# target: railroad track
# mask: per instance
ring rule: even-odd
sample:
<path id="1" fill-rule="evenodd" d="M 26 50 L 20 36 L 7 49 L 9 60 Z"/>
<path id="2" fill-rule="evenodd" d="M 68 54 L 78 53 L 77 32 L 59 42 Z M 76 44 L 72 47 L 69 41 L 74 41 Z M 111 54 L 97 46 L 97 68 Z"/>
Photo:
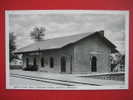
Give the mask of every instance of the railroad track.
<path id="1" fill-rule="evenodd" d="M 97 86 L 101 86 L 101 85 L 89 83 L 79 82 L 75 81 L 71 81 L 56 79 L 47 78 L 41 77 L 31 76 L 27 75 L 13 74 L 11 72 L 11 77 L 21 78 L 26 79 L 37 81 L 44 82 L 45 83 L 49 83 L 58 85 L 69 86 L 82 85 L 86 85 Z"/>

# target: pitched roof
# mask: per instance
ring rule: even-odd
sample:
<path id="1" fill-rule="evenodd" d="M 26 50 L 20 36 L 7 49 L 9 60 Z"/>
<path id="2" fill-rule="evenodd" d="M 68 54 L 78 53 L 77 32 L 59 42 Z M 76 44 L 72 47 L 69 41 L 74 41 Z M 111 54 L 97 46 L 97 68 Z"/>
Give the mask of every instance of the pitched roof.
<path id="1" fill-rule="evenodd" d="M 76 42 L 82 39 L 93 35 L 94 34 L 98 34 L 98 32 L 94 32 L 92 33 L 87 33 L 79 34 L 68 36 L 57 38 L 49 39 L 41 41 L 36 42 L 25 47 L 19 49 L 14 52 L 16 53 L 20 53 L 29 52 L 41 50 L 41 51 L 44 50 L 58 49 L 63 47 L 69 44 L 75 43 Z M 115 48 L 115 45 L 113 44 L 107 39 L 103 36 L 101 36 L 103 39 L 107 44 L 108 45 L 111 47 Z"/>

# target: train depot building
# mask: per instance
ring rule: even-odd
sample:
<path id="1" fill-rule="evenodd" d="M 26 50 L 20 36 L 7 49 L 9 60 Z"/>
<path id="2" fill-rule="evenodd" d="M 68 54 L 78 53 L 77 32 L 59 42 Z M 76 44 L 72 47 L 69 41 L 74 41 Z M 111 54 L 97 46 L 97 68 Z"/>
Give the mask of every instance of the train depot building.
<path id="1" fill-rule="evenodd" d="M 41 41 L 36 42 L 25 47 L 19 49 L 14 52 L 17 54 L 22 54 L 23 64 L 23 68 L 27 68 L 31 66 L 34 67 L 38 68 L 37 69 L 36 71 L 41 71 L 53 73 L 62 73 L 71 74 L 76 73 L 80 74 L 85 73 L 95 73 L 93 72 L 104 73 L 109 72 L 111 71 L 111 67 L 110 54 L 113 53 L 117 52 L 116 47 L 113 43 L 112 43 L 105 37 L 104 36 L 104 31 L 96 31 L 98 32 L 86 33 L 78 34 L 74 35 L 56 38 L 43 40 Z"/>

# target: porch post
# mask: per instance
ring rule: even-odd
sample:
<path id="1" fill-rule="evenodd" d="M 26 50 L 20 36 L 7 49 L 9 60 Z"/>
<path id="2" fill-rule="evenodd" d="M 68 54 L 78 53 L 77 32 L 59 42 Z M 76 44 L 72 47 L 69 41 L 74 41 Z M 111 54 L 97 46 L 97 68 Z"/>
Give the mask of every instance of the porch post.
<path id="1" fill-rule="evenodd" d="M 40 47 L 38 50 L 39 57 L 38 66 L 39 64 L 38 69 L 39 70 L 41 66 L 40 61 L 41 58 L 40 55 L 41 57 L 40 52 Z"/>
<path id="2" fill-rule="evenodd" d="M 70 56 L 70 74 L 72 74 L 72 56 Z"/>

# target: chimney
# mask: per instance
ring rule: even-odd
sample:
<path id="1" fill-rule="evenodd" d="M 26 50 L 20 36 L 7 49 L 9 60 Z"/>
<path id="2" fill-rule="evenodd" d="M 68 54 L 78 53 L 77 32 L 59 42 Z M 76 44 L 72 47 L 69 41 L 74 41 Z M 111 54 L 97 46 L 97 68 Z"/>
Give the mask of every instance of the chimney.
<path id="1" fill-rule="evenodd" d="M 97 32 L 102 36 L 104 36 L 104 30 L 102 30 L 100 31 Z"/>

